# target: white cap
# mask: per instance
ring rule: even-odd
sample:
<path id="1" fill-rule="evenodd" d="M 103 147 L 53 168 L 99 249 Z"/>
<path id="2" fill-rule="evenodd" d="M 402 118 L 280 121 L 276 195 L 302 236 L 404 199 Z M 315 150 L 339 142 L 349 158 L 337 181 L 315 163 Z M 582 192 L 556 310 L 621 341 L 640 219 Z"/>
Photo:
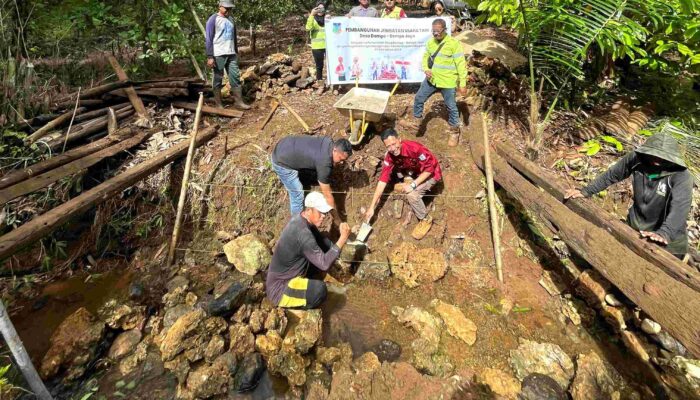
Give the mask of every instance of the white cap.
<path id="1" fill-rule="evenodd" d="M 313 208 L 317 209 L 320 213 L 326 213 L 333 209 L 328 203 L 324 196 L 319 192 L 310 192 L 306 197 L 304 203 L 305 207 L 309 208 Z"/>

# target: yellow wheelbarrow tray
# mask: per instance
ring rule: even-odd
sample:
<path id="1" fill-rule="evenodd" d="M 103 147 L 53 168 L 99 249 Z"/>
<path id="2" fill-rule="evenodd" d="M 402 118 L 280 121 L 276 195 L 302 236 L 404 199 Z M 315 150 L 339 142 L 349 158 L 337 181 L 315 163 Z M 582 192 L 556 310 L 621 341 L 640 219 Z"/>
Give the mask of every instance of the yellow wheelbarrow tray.
<path id="1" fill-rule="evenodd" d="M 334 106 L 341 114 L 348 117 L 350 125 L 350 129 L 351 135 L 349 140 L 352 145 L 356 145 L 360 143 L 364 137 L 370 122 L 379 122 L 386 110 L 390 98 L 397 89 L 400 82 L 396 82 L 391 92 L 379 90 L 363 88 L 356 86 L 349 91 L 336 102 Z"/>

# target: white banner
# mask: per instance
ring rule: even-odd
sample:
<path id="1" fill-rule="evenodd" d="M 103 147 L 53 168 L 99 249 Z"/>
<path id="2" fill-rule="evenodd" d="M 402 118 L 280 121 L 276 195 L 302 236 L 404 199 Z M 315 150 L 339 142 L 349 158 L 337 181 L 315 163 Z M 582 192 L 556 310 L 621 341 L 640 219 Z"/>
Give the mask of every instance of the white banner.
<path id="1" fill-rule="evenodd" d="M 401 19 L 348 17 L 336 17 L 325 21 L 326 41 L 327 76 L 330 84 L 354 84 L 357 78 L 363 84 L 376 84 L 397 82 L 422 82 L 425 76 L 421 65 L 426 43 L 432 36 L 432 23 L 435 18 L 405 18 Z M 447 32 L 450 32 L 450 22 L 448 18 Z"/>

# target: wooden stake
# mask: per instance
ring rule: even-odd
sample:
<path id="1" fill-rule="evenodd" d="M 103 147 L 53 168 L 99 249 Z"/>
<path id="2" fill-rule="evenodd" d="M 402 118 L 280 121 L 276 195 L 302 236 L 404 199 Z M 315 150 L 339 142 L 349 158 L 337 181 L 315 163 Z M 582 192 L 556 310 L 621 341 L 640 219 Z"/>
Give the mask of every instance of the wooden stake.
<path id="1" fill-rule="evenodd" d="M 129 85 L 125 89 L 129 99 L 139 117 L 148 121 L 148 115 L 145 108 L 144 104 L 138 96 L 133 86 Z M 108 54 L 108 60 L 117 75 L 118 79 L 121 81 L 128 81 L 129 79 L 127 75 L 118 62 L 114 56 Z"/>
<path id="2" fill-rule="evenodd" d="M 118 128 L 118 124 L 117 117 L 115 112 L 113 108 L 108 108 L 107 117 L 107 129 L 108 135 L 112 135 L 116 132 Z"/>
<path id="3" fill-rule="evenodd" d="M 306 123 L 296 111 L 286 102 L 282 99 L 278 98 L 279 102 L 293 115 L 302 126 L 305 130 L 307 133 L 310 129 L 308 125 Z"/>
<path id="4" fill-rule="evenodd" d="M 482 112 L 482 125 L 484 144 L 484 160 L 485 172 L 487 184 L 488 202 L 492 235 L 492 239 L 498 279 L 503 284 L 502 262 L 500 244 L 500 238 L 498 222 L 498 216 L 496 206 L 495 191 L 493 177 L 493 172 L 490 155 L 487 120 L 487 112 Z"/>
<path id="5" fill-rule="evenodd" d="M 197 107 L 193 129 L 186 159 L 185 166 L 181 188 L 178 204 L 177 212 L 167 259 L 166 266 L 168 269 L 172 264 L 179 235 L 184 207 L 191 168 L 192 160 L 195 150 L 195 146 L 204 98 L 204 94 L 200 92 L 200 95 Z"/>
<path id="6" fill-rule="evenodd" d="M 271 99 L 270 103 L 271 107 L 271 109 L 265 118 L 260 125 L 258 129 L 258 130 L 262 131 L 266 125 L 271 119 L 273 115 L 279 106 L 279 102 L 275 99 Z"/>
<path id="7" fill-rule="evenodd" d="M 34 395 L 41 400 L 52 400 L 52 397 L 41 379 L 32 363 L 30 358 L 24 346 L 11 321 L 3 302 L 0 299 L 0 331 L 16 362 L 25 379 L 29 385 Z"/>

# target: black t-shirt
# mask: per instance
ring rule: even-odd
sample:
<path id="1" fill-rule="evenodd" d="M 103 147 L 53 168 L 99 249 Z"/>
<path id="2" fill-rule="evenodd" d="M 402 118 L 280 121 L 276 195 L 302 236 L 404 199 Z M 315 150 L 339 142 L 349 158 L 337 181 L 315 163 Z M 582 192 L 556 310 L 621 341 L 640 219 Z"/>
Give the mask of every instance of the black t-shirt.
<path id="1" fill-rule="evenodd" d="M 333 140 L 329 137 L 297 136 L 289 136 L 280 140 L 273 151 L 272 158 L 274 162 L 282 167 L 299 171 L 304 170 L 310 171 L 315 173 L 319 182 L 328 185 L 333 163 L 332 158 Z"/>

